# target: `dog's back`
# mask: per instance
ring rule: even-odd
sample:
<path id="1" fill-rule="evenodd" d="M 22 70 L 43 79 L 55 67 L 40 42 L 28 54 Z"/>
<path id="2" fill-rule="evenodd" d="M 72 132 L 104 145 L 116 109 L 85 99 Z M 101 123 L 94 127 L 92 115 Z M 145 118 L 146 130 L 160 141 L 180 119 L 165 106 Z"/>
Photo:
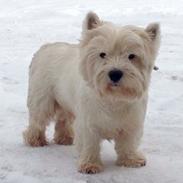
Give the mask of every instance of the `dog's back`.
<path id="1" fill-rule="evenodd" d="M 77 49 L 77 45 L 73 44 L 70 44 L 62 42 L 55 42 L 57 43 L 52 43 L 46 44 L 42 46 L 41 47 L 34 55 L 30 66 L 30 76 L 31 78 L 31 74 L 35 72 L 34 71 L 38 70 L 43 69 L 47 66 L 45 65 L 54 65 L 54 63 L 59 59 L 61 60 L 65 58 L 63 57 L 68 57 L 65 59 L 69 59 L 68 56 L 69 55 L 68 52 L 73 53 L 75 48 L 76 49 Z M 41 67 L 37 66 L 39 65 L 43 66 Z M 70 56 L 72 56 L 71 53 Z"/>

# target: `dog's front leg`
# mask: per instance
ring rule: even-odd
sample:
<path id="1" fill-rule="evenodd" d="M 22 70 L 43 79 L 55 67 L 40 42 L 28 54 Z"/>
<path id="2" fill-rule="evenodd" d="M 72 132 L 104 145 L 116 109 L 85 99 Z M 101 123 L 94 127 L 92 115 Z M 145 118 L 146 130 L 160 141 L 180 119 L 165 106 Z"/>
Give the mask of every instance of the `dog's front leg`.
<path id="1" fill-rule="evenodd" d="M 117 159 L 116 164 L 119 166 L 134 167 L 138 167 L 145 166 L 146 164 L 146 160 L 144 156 L 141 152 L 137 151 L 140 141 L 142 134 L 142 129 L 135 129 L 131 131 L 124 131 L 120 132 L 118 136 L 115 139 L 115 149 L 117 153 Z"/>
<path id="2" fill-rule="evenodd" d="M 78 161 L 79 167 L 78 171 L 82 173 L 93 174 L 98 173 L 102 171 L 103 170 L 103 166 L 100 157 L 100 143 L 101 139 L 96 133 L 92 132 L 92 130 L 85 127 L 86 128 L 79 127 L 75 132 L 75 144 L 77 149 L 79 153 L 79 163 Z"/>

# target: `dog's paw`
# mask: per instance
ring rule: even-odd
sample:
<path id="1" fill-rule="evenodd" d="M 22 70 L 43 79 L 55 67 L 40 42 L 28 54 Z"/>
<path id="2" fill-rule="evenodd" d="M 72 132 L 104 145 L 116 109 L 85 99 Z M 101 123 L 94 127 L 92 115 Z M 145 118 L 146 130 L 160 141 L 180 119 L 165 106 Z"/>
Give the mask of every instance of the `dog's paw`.
<path id="1" fill-rule="evenodd" d="M 120 161 L 118 161 L 115 163 L 119 166 L 131 167 L 134 168 L 141 167 L 146 165 L 146 160 L 144 159 L 124 159 Z"/>
<path id="2" fill-rule="evenodd" d="M 48 142 L 44 139 L 45 140 L 41 139 L 36 139 L 36 140 L 29 142 L 29 145 L 33 147 L 42 147 L 48 145 Z"/>
<path id="3" fill-rule="evenodd" d="M 73 143 L 73 137 L 65 136 L 66 137 L 58 138 L 54 138 L 54 142 L 57 144 L 62 145 L 72 145 Z"/>
<path id="4" fill-rule="evenodd" d="M 34 147 L 40 147 L 48 145 L 48 142 L 44 139 L 24 139 L 26 145 L 28 145 Z"/>
<path id="5" fill-rule="evenodd" d="M 88 174 L 95 174 L 100 172 L 103 171 L 103 166 L 99 164 L 91 163 L 84 163 L 86 164 L 82 164 L 79 166 L 79 170 L 77 170 L 81 173 Z"/>
<path id="6" fill-rule="evenodd" d="M 141 153 L 137 154 L 131 155 L 128 157 L 127 155 L 124 159 L 124 157 L 122 158 L 118 158 L 116 162 L 116 165 L 121 166 L 129 167 L 134 168 L 141 167 L 146 165 L 146 159 L 143 154 L 139 154 Z"/>
<path id="7" fill-rule="evenodd" d="M 23 136 L 25 144 L 33 147 L 38 147 L 48 145 L 48 143 L 43 135 L 37 135 L 33 136 L 35 135 L 31 133 L 27 130 L 23 132 Z"/>

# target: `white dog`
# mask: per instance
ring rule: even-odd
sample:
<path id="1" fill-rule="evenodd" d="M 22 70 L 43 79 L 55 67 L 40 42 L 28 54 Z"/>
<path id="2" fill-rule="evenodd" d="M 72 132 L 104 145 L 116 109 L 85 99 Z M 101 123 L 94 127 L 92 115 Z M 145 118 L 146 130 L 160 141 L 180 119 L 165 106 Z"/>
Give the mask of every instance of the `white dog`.
<path id="1" fill-rule="evenodd" d="M 29 110 L 29 125 L 24 134 L 25 143 L 34 146 L 43 146 L 47 144 L 45 133 L 46 127 L 52 119 L 56 121 L 54 139 L 55 143 L 67 145 L 72 144 L 73 139 L 79 153 L 79 171 L 83 173 L 95 173 L 100 172 L 103 168 L 100 156 L 100 144 L 103 139 L 113 139 L 115 143 L 115 149 L 118 156 L 116 164 L 130 167 L 138 167 L 146 165 L 145 157 L 137 150 L 142 136 L 148 96 L 148 90 L 151 74 L 159 47 L 160 34 L 159 25 L 155 23 L 148 25 L 145 29 L 133 26 L 128 26 L 120 27 L 108 22 L 101 21 L 95 13 L 90 12 L 87 15 L 83 24 L 83 30 L 80 44 L 57 43 L 44 45 L 34 56 L 30 67 L 29 80 L 28 106 Z"/>

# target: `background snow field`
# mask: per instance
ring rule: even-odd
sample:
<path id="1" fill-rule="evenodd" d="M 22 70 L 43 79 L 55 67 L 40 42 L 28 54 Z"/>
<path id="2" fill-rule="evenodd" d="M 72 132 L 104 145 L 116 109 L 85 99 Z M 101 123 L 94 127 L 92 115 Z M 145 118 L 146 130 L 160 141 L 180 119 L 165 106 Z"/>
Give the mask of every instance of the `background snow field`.
<path id="1" fill-rule="evenodd" d="M 0 183 L 111 183 L 183 183 L 183 1 L 181 0 L 116 0 L 109 1 L 105 0 L 47 0 L 0 0 Z M 76 155 L 73 146 L 68 147 L 51 144 L 47 147 L 39 148 L 26 147 L 22 141 L 22 132 L 27 125 L 28 112 L 26 107 L 26 103 L 28 72 L 28 68 L 33 54 L 43 43 L 63 41 L 77 43 L 80 37 L 82 21 L 85 15 L 90 10 L 97 12 L 101 18 L 121 25 L 132 24 L 144 26 L 151 22 L 157 21 L 161 23 L 162 33 L 162 43 L 159 55 L 157 61 L 157 66 L 161 69 L 153 72 L 150 90 L 150 98 L 148 108 L 148 112 L 145 125 L 145 132 L 141 147 L 147 156 L 148 162 L 147 166 L 139 169 L 133 168 L 116 167 L 114 163 L 116 156 L 113 148 L 113 144 L 105 141 L 102 146 L 102 156 L 105 166 L 105 171 L 96 175 L 83 175 L 78 173 L 76 169 Z M 48 131 L 48 136 L 51 138 L 53 131 L 53 125 Z"/>

